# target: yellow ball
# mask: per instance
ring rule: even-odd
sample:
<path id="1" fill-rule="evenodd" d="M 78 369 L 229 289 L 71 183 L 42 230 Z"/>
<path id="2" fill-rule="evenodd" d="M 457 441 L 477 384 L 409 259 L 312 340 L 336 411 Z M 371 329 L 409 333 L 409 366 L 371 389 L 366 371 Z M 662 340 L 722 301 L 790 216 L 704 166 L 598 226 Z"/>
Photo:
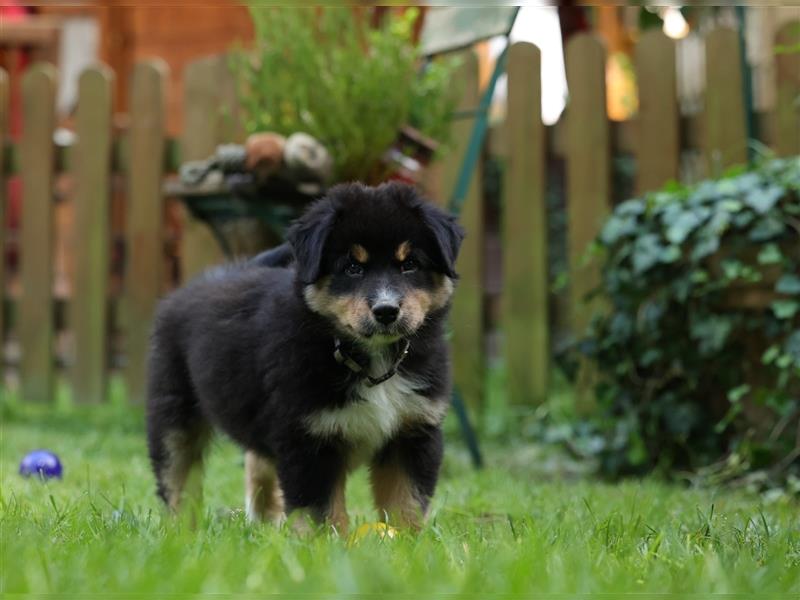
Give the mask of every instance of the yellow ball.
<path id="1" fill-rule="evenodd" d="M 359 526 L 352 535 L 351 543 L 356 543 L 373 533 L 383 540 L 387 538 L 392 539 L 398 535 L 398 530 L 395 528 L 383 522 L 379 522 L 375 523 L 365 523 Z"/>

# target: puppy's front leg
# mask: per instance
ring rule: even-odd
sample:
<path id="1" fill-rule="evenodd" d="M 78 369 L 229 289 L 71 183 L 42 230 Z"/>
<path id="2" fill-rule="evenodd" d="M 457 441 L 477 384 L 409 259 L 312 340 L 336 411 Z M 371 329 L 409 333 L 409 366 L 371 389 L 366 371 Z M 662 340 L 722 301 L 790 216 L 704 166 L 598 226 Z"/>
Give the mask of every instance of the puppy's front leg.
<path id="1" fill-rule="evenodd" d="M 377 455 L 370 468 L 370 476 L 374 499 L 381 518 L 389 523 L 419 528 L 427 515 L 428 506 L 435 489 L 443 452 L 442 432 L 438 426 L 422 425 L 414 429 L 400 434 L 394 439 Z"/>
<path id="2" fill-rule="evenodd" d="M 301 530 L 310 520 L 316 523 L 331 523 L 341 535 L 347 533 L 348 521 L 345 499 L 346 467 L 343 455 L 339 449 L 316 442 L 295 446 L 308 448 L 305 452 L 295 451 L 290 455 L 285 454 L 279 458 L 278 471 L 287 517 L 292 524 Z"/>

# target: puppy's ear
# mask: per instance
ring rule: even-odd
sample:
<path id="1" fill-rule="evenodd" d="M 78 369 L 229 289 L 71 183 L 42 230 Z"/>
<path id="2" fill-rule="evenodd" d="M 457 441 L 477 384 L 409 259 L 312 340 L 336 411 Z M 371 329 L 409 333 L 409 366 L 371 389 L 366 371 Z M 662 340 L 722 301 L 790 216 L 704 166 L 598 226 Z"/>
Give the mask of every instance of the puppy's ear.
<path id="1" fill-rule="evenodd" d="M 434 257 L 438 269 L 450 278 L 456 278 L 455 265 L 461 243 L 465 235 L 463 228 L 458 224 L 454 216 L 441 210 L 430 202 L 424 201 L 420 204 L 423 221 L 431 234 L 439 255 Z"/>
<path id="2" fill-rule="evenodd" d="M 332 201 L 328 197 L 318 201 L 307 210 L 287 231 L 287 241 L 291 244 L 295 259 L 298 279 L 302 282 L 308 284 L 312 283 L 320 277 L 322 258 L 324 246 L 333 227 L 336 215 L 336 210 Z"/>

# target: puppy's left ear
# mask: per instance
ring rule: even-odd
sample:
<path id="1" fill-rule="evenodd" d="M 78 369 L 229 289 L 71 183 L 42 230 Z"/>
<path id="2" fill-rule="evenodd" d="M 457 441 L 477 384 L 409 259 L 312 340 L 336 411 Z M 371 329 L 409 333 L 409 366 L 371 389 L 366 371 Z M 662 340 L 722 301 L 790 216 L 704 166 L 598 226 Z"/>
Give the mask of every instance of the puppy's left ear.
<path id="1" fill-rule="evenodd" d="M 465 234 L 463 228 L 459 225 L 454 216 L 443 211 L 429 202 L 423 201 L 420 206 L 423 220 L 433 237 L 439 256 L 435 257 L 438 269 L 450 278 L 456 278 L 455 265 L 460 247 Z"/>
<path id="2" fill-rule="evenodd" d="M 331 199 L 323 198 L 310 207 L 287 231 L 286 237 L 293 250 L 295 259 L 298 279 L 303 283 L 308 284 L 315 282 L 320 276 L 323 250 L 328 237 L 333 227 L 336 216 L 336 210 Z"/>

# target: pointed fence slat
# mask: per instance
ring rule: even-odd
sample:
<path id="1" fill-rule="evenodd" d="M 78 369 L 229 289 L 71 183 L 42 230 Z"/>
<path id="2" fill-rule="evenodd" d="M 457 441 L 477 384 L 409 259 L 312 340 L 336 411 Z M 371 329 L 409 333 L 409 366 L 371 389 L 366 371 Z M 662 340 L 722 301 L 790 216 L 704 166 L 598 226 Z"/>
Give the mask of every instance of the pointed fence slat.
<path id="1" fill-rule="evenodd" d="M 485 365 L 483 331 L 483 207 L 480 169 L 476 168 L 470 181 L 469 188 L 459 220 L 467 233 L 459 254 L 457 268 L 460 278 L 456 287 L 450 321 L 453 333 L 452 342 L 454 381 L 471 411 L 478 411 L 483 404 Z M 460 118 L 454 122 L 452 129 L 452 147 L 442 168 L 443 191 L 448 198 L 454 189 L 464 155 L 469 143 L 474 118 Z M 462 52 L 463 62 L 455 76 L 453 84 L 462 92 L 457 112 L 473 110 L 479 105 L 478 61 L 474 51 Z"/>
<path id="2" fill-rule="evenodd" d="M 776 66 L 777 100 L 775 112 L 775 150 L 781 156 L 792 156 L 800 154 L 800 52 L 792 52 L 784 51 L 776 56 Z M 800 42 L 800 21 L 794 21 L 786 24 L 777 32 L 775 45 L 786 49 L 797 46 Z"/>
<path id="3" fill-rule="evenodd" d="M 570 97 L 567 109 L 567 191 L 568 241 L 570 262 L 571 328 L 576 335 L 582 334 L 592 315 L 592 308 L 586 305 L 585 297 L 599 282 L 599 273 L 595 265 L 585 260 L 587 250 L 599 232 L 610 210 L 611 196 L 609 123 L 606 112 L 605 63 L 606 51 L 602 42 L 592 34 L 578 34 L 569 42 L 566 52 L 566 65 Z"/>
<path id="4" fill-rule="evenodd" d="M 5 316 L 6 275 L 5 271 L 6 253 L 6 216 L 7 192 L 6 159 L 5 151 L 8 134 L 8 124 L 9 80 L 7 72 L 0 67 L 0 386 L 3 386 L 5 358 L 4 354 L 5 346 L 5 333 L 6 329 Z"/>
<path id="5" fill-rule="evenodd" d="M 107 67 L 99 66 L 85 70 L 80 78 L 77 117 L 78 149 L 75 166 L 77 193 L 75 197 L 75 222 L 73 251 L 75 263 L 75 284 L 72 291 L 71 314 L 75 346 L 72 382 L 74 401 L 81 403 L 100 403 L 106 401 L 108 369 L 108 301 L 110 266 L 110 212 L 112 129 L 112 96 L 113 74 Z"/>
<path id="6" fill-rule="evenodd" d="M 125 378 L 129 402 L 140 404 L 145 401 L 146 367 L 150 330 L 157 301 L 162 289 L 164 265 L 164 208 L 161 190 L 165 148 L 166 85 L 168 68 L 162 60 L 153 60 L 137 64 L 132 75 L 131 100 L 130 150 L 128 168 L 127 262 L 126 267 L 124 313 L 126 352 Z"/>
<path id="7" fill-rule="evenodd" d="M 53 175 L 54 167 L 53 134 L 55 123 L 55 69 L 50 64 L 37 64 L 29 69 L 22 79 L 23 131 L 21 146 L 21 174 L 23 185 L 21 237 L 21 271 L 22 297 L 19 303 L 19 335 L 22 351 L 20 370 L 22 400 L 32 402 L 49 402 L 53 400 L 54 382 L 54 316 L 52 290 L 53 274 Z"/>
<path id="8" fill-rule="evenodd" d="M 589 247 L 598 234 L 610 210 L 611 200 L 611 175 L 610 171 L 611 153 L 609 121 L 606 112 L 606 49 L 600 39 L 591 34 L 578 34 L 568 43 L 566 51 L 566 69 L 570 95 L 566 118 L 567 127 L 566 175 L 570 302 L 570 326 L 573 336 L 581 338 L 593 316 L 600 309 L 596 300 L 590 304 L 585 296 L 600 284 L 600 276 L 598 262 L 586 259 Z M 582 363 L 578 377 L 576 404 L 578 410 L 585 413 L 591 410 L 594 404 L 592 389 L 596 376 L 588 363 Z"/>
<path id="9" fill-rule="evenodd" d="M 182 140 L 182 160 L 187 161 L 204 159 L 211 155 L 220 141 L 218 126 L 220 116 L 221 72 L 221 57 L 210 57 L 193 62 L 186 68 L 184 82 L 185 95 L 184 102 L 184 130 Z M 190 215 L 186 209 L 181 252 L 181 266 L 183 281 L 188 280 L 210 266 L 222 262 L 224 258 L 222 251 L 208 226 Z"/>
<path id="10" fill-rule="evenodd" d="M 661 188 L 668 180 L 679 180 L 680 141 L 679 136 L 680 129 L 677 93 L 677 81 L 675 43 L 658 29 L 651 29 L 643 34 L 636 48 L 636 64 L 639 98 L 637 156 L 637 194 Z"/>
<path id="11" fill-rule="evenodd" d="M 708 34 L 706 41 L 706 85 L 704 114 L 707 173 L 709 177 L 717 177 L 728 167 L 747 163 L 747 142 L 745 105 L 743 97 L 743 78 L 740 59 L 740 43 L 737 31 L 727 28 L 718 28 Z"/>
<path id="12" fill-rule="evenodd" d="M 506 188 L 503 212 L 503 327 L 510 400 L 516 404 L 543 402 L 547 397 L 549 368 L 549 344 L 547 232 L 547 218 L 545 200 L 545 132 L 541 117 L 540 51 L 532 43 L 516 43 L 509 49 L 508 78 Z"/>

